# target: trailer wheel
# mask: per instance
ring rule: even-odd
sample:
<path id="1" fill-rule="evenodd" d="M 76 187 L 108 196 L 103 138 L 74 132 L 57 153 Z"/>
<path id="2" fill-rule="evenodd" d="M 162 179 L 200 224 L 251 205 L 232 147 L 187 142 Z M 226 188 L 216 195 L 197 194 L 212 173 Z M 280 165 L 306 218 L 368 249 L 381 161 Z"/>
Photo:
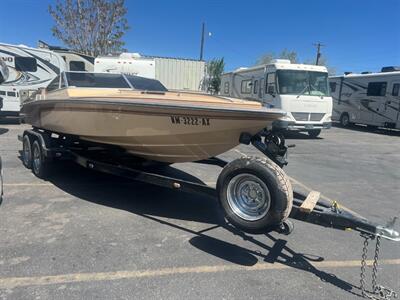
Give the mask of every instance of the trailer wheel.
<path id="1" fill-rule="evenodd" d="M 42 148 L 38 140 L 35 140 L 32 145 L 32 170 L 35 175 L 40 178 L 45 178 L 48 174 L 48 167 L 46 163 Z"/>
<path id="2" fill-rule="evenodd" d="M 27 134 L 25 134 L 23 138 L 23 143 L 22 160 L 25 167 L 29 169 L 32 167 L 32 142 L 31 137 Z"/>
<path id="3" fill-rule="evenodd" d="M 311 138 L 315 138 L 319 136 L 321 132 L 321 129 L 313 129 L 315 130 L 310 130 L 309 129 L 308 134 Z"/>
<path id="4" fill-rule="evenodd" d="M 289 216 L 293 201 L 293 191 L 289 180 L 281 168 L 271 161 L 267 159 L 256 158 L 252 157 L 244 157 L 233 161 L 225 166 L 218 178 L 217 185 L 217 191 L 219 196 L 219 200 L 227 219 L 235 226 L 245 231 L 256 233 L 266 232 L 265 231 L 282 223 Z"/>
<path id="5" fill-rule="evenodd" d="M 350 119 L 348 113 L 343 113 L 340 118 L 340 123 L 342 127 L 348 127 L 350 124 Z"/>

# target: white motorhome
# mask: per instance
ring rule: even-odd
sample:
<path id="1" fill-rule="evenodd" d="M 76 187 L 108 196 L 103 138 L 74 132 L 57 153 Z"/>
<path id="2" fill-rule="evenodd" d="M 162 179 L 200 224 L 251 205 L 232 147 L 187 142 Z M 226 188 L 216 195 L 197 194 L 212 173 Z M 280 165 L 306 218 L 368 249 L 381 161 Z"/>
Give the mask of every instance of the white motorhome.
<path id="1" fill-rule="evenodd" d="M 117 56 L 100 56 L 95 59 L 94 72 L 101 72 L 122 73 L 130 75 L 134 75 L 159 80 L 164 86 L 170 90 L 181 90 L 198 91 L 202 90 L 205 71 L 205 62 L 199 60 L 176 58 L 152 56 L 143 56 L 138 53 L 123 53 Z"/>
<path id="2" fill-rule="evenodd" d="M 25 46 L 19 46 L 0 43 L 0 59 L 5 63 L 7 76 L 0 85 L 0 96 L 2 99 L 3 106 L 0 112 L 0 116 L 19 116 L 20 104 L 19 91 L 29 89 L 37 89 L 45 86 L 62 71 L 66 70 L 66 64 L 60 55 L 49 50 L 32 48 Z"/>
<path id="3" fill-rule="evenodd" d="M 272 125 L 275 130 L 295 130 L 308 132 L 310 136 L 315 137 L 319 135 L 322 129 L 331 127 L 332 99 L 329 94 L 328 83 L 328 73 L 326 67 L 322 66 L 299 64 L 291 64 L 289 60 L 279 59 L 270 64 L 257 66 L 249 68 L 240 68 L 232 72 L 222 74 L 220 92 L 221 95 L 262 102 L 268 107 L 281 109 L 287 112 L 286 116 Z"/>
<path id="4" fill-rule="evenodd" d="M 364 124 L 370 127 L 378 127 L 395 128 L 400 129 L 400 68 L 390 67 L 384 67 L 380 73 L 370 73 L 354 74 L 352 73 L 341 76 L 330 77 L 329 82 L 331 94 L 333 98 L 333 120 L 340 121 L 342 126 L 347 126 L 353 123 Z"/>

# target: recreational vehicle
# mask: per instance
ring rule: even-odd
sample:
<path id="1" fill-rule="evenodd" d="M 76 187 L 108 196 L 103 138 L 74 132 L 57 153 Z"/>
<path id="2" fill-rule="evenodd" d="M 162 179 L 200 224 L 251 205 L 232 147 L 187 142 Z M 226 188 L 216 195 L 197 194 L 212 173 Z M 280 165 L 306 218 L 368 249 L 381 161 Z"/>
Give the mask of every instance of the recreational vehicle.
<path id="1" fill-rule="evenodd" d="M 66 66 L 64 61 L 61 56 L 49 50 L 32 48 L 25 46 L 19 46 L 0 43 L 0 58 L 8 69 L 6 69 L 7 77 L 0 85 L 0 96 L 2 100 L 3 107 L 0 111 L 0 116 L 18 116 L 20 109 L 20 101 L 19 94 L 20 90 L 32 89 L 37 89 L 45 86 L 62 71 L 65 71 Z"/>
<path id="2" fill-rule="evenodd" d="M 294 130 L 307 132 L 311 137 L 317 137 L 323 128 L 331 128 L 332 99 L 329 94 L 328 85 L 328 73 L 326 67 L 322 66 L 299 64 L 293 64 L 288 60 L 279 59 L 270 64 L 262 65 L 249 68 L 240 68 L 232 72 L 222 74 L 220 92 L 221 95 L 262 102 L 266 106 L 272 108 L 278 108 L 283 110 L 287 113 L 285 117 L 273 123 L 273 129 L 278 130 Z"/>
<path id="3" fill-rule="evenodd" d="M 94 68 L 94 62 L 95 58 L 91 56 L 80 53 L 70 49 L 57 46 L 52 46 L 40 40 L 39 40 L 38 44 L 38 48 L 50 50 L 59 54 L 63 58 L 66 63 L 66 68 L 70 71 L 80 71 L 93 72 Z"/>
<path id="4" fill-rule="evenodd" d="M 0 77 L 0 96 L 3 107 L 0 110 L 0 116 L 19 116 L 20 106 L 20 90 L 33 90 L 45 87 L 58 75 L 63 71 L 93 71 L 93 58 L 78 53 L 64 48 L 54 47 L 46 45 L 45 48 L 39 41 L 39 48 L 32 48 L 21 45 L 20 46 L 0 43 L 0 60 L 5 64 L 6 68 L 4 72 L 7 76 L 2 75 L 3 81 Z"/>
<path id="5" fill-rule="evenodd" d="M 129 75 L 134 75 L 159 80 L 164 86 L 170 90 L 181 90 L 198 91 L 202 90 L 205 71 L 205 62 L 200 60 L 151 56 L 143 56 L 138 53 L 123 53 L 117 56 L 100 56 L 95 59 L 94 71 L 97 72 L 123 73 Z"/>
<path id="6" fill-rule="evenodd" d="M 329 78 L 330 91 L 333 99 L 333 114 L 332 119 L 340 122 L 342 126 L 347 126 L 353 123 L 363 124 L 372 127 L 400 128 L 400 67 L 384 67 L 380 73 L 374 73 L 350 74 L 332 77 Z"/>

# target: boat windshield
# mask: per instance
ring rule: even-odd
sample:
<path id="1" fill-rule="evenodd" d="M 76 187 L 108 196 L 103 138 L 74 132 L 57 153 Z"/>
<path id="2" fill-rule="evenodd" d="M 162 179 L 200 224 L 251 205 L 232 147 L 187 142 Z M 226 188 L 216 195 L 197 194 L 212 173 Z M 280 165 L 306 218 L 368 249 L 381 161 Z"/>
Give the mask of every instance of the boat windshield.
<path id="1" fill-rule="evenodd" d="M 106 88 L 131 88 L 127 82 L 121 74 L 97 73 L 73 72 L 66 72 L 66 77 L 68 82 L 68 86 L 83 87 Z"/>
<path id="2" fill-rule="evenodd" d="M 282 94 L 299 95 L 324 96 L 328 96 L 328 74 L 325 72 L 308 71 L 300 70 L 278 70 L 277 73 L 279 93 Z"/>
<path id="3" fill-rule="evenodd" d="M 157 91 L 164 92 L 168 90 L 157 80 L 145 78 L 136 76 L 117 74 L 111 73 L 97 73 L 75 72 L 66 72 L 66 78 L 68 82 L 68 86 L 81 87 L 106 88 L 121 88 L 150 91 Z"/>
<path id="4" fill-rule="evenodd" d="M 164 92 L 168 91 L 164 85 L 159 81 L 154 79 L 150 79 L 142 77 L 129 75 L 125 75 L 125 76 L 135 90 L 156 91 Z"/>

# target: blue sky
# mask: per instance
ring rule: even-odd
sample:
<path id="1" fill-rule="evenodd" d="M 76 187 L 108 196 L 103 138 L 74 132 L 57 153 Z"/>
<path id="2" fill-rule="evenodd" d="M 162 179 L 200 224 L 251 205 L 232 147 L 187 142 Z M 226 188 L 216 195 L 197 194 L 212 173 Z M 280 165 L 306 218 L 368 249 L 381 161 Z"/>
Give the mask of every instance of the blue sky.
<path id="1" fill-rule="evenodd" d="M 199 58 L 200 31 L 202 21 L 206 22 L 206 30 L 212 33 L 211 37 L 206 36 L 205 47 L 205 58 L 224 57 L 226 61 L 226 70 L 231 70 L 238 67 L 252 65 L 263 52 L 278 52 L 284 48 L 297 51 L 301 60 L 314 59 L 316 53 L 312 43 L 319 41 L 326 45 L 322 50 L 330 65 L 334 67 L 339 74 L 345 71 L 378 71 L 382 66 L 393 65 L 400 65 L 400 0 L 338 0 L 334 1 L 314 0 L 289 0 L 269 1 L 265 0 L 239 1 L 207 0 L 197 1 L 183 0 L 159 1 L 149 0 L 141 1 L 126 0 L 128 11 L 127 16 L 131 29 L 125 36 L 126 47 L 129 51 L 152 55 L 195 58 Z M 0 19 L 0 42 L 36 46 L 37 40 L 41 39 L 55 45 L 62 44 L 52 36 L 50 29 L 53 23 L 46 7 L 54 1 L 46 0 L 0 0 L 3 13 Z"/>

